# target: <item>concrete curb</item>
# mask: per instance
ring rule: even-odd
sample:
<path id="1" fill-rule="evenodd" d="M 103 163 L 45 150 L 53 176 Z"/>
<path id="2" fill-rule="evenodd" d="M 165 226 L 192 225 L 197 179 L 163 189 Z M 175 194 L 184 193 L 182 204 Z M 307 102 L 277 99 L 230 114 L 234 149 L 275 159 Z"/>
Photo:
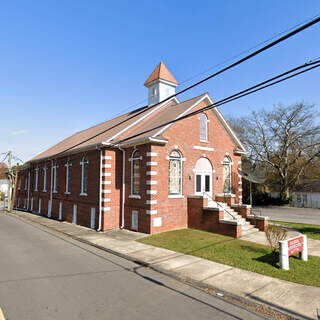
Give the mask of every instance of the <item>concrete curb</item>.
<path id="1" fill-rule="evenodd" d="M 267 304 L 259 303 L 250 299 L 250 297 L 244 297 L 231 293 L 209 284 L 206 284 L 202 282 L 182 275 L 177 272 L 166 269 L 153 264 L 133 257 L 128 254 L 122 253 L 109 248 L 104 247 L 98 244 L 63 231 L 34 220 L 23 217 L 14 213 L 5 213 L 6 215 L 15 217 L 16 218 L 32 225 L 39 225 L 51 231 L 58 233 L 85 244 L 89 245 L 137 264 L 151 269 L 179 281 L 187 284 L 193 287 L 206 292 L 219 298 L 219 299 L 226 300 L 230 303 L 239 306 L 239 304 L 244 305 L 252 312 L 261 317 L 269 320 L 271 315 L 273 319 L 278 317 L 281 319 L 295 320 L 301 320 L 312 319 L 304 316 L 298 317 L 293 313 L 281 311 L 276 307 L 271 307 Z M 267 316 L 263 313 L 257 312 L 252 308 L 265 310 L 269 316 Z M 41 216 L 38 216 L 52 221 L 60 222 L 58 220 Z M 6 320 L 1 318 L 1 312 L 0 314 L 0 320 Z"/>

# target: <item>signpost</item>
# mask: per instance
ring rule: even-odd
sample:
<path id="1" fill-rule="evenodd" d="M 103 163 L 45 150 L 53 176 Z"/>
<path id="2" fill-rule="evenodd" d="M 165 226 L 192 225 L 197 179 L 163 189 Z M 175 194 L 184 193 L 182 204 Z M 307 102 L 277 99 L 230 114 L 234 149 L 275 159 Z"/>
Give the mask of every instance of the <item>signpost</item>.
<path id="1" fill-rule="evenodd" d="M 299 235 L 299 236 L 285 240 L 281 241 L 279 241 L 280 253 L 280 265 L 281 269 L 288 270 L 289 270 L 289 257 L 294 254 L 299 253 L 300 257 L 303 261 L 307 261 L 308 259 L 307 246 L 307 239 L 306 235 Z"/>

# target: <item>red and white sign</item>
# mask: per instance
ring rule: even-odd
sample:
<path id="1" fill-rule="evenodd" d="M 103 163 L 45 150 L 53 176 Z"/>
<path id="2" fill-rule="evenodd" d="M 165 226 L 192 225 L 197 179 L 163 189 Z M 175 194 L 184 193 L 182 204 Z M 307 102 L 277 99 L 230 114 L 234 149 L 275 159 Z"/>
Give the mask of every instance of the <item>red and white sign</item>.
<path id="1" fill-rule="evenodd" d="M 279 255 L 280 261 L 280 265 L 281 269 L 288 270 L 289 270 L 289 257 L 297 253 L 301 252 L 300 257 L 303 261 L 307 261 L 308 259 L 307 239 L 306 235 L 301 235 L 296 237 L 285 240 L 279 241 L 280 252 Z"/>
<path id="2" fill-rule="evenodd" d="M 290 256 L 303 251 L 303 238 L 302 236 L 298 236 L 300 237 L 293 238 L 289 240 L 288 241 L 288 255 Z"/>

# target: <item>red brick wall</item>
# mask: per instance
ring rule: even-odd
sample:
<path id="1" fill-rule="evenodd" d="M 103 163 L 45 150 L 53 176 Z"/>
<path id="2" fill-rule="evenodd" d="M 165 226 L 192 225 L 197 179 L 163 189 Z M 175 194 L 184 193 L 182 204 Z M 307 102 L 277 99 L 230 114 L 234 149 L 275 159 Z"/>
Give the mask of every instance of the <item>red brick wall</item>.
<path id="1" fill-rule="evenodd" d="M 157 200 L 157 204 L 152 206 L 151 210 L 157 210 L 157 214 L 150 218 L 162 217 L 162 227 L 151 227 L 151 233 L 161 232 L 174 229 L 185 228 L 187 225 L 187 196 L 195 193 L 195 175 L 194 170 L 197 160 L 202 157 L 207 158 L 211 163 L 215 171 L 213 175 L 213 198 L 216 193 L 222 193 L 223 189 L 222 168 L 222 161 L 227 152 L 232 161 L 233 189 L 236 194 L 235 202 L 238 203 L 242 194 L 239 190 L 238 163 L 242 156 L 234 154 L 235 145 L 212 111 L 205 112 L 209 121 L 208 128 L 208 143 L 200 142 L 199 136 L 200 128 L 200 124 L 198 115 L 179 122 L 169 128 L 163 135 L 169 142 L 165 145 L 151 145 L 151 152 L 156 153 L 157 156 L 150 157 L 150 161 L 157 162 L 157 166 L 153 167 L 152 170 L 157 171 L 157 175 L 151 178 L 157 181 L 157 185 L 153 185 L 150 189 L 157 190 L 157 195 L 151 196 L 151 199 Z M 183 198 L 179 199 L 173 199 L 168 197 L 169 165 L 168 156 L 173 149 L 178 149 L 182 154 L 186 161 L 183 162 Z M 195 146 L 214 148 L 214 151 L 197 150 L 192 147 Z M 201 108 L 205 106 L 205 102 L 202 102 L 196 109 Z"/>
<path id="2" fill-rule="evenodd" d="M 102 216 L 102 230 L 108 230 L 116 228 L 119 228 L 120 224 L 121 215 L 122 189 L 122 152 L 117 149 L 113 149 L 109 150 L 103 150 L 102 169 L 102 190 L 106 190 L 108 193 L 102 192 L 101 198 Z"/>
<path id="3" fill-rule="evenodd" d="M 200 197 L 188 197 L 188 228 L 197 229 L 229 236 L 237 238 L 241 237 L 241 226 L 229 224 L 221 223 L 218 221 L 223 219 L 224 215 L 223 210 L 212 210 L 203 208 L 203 198 L 199 196 Z"/>
<path id="4" fill-rule="evenodd" d="M 235 145 L 212 111 L 206 112 L 209 121 L 208 128 L 208 143 L 200 142 L 200 123 L 198 115 L 179 122 L 169 128 L 163 135 L 169 142 L 165 145 L 140 145 L 136 146 L 142 157 L 141 163 L 140 194 L 140 199 L 130 197 L 131 193 L 131 164 L 129 160 L 134 148 L 125 148 L 126 157 L 125 162 L 126 169 L 125 212 L 124 228 L 132 229 L 131 218 L 132 210 L 137 210 L 139 213 L 138 232 L 155 233 L 175 229 L 186 228 L 188 224 L 187 205 L 187 196 L 195 193 L 195 175 L 194 170 L 197 160 L 203 157 L 210 161 L 214 170 L 213 177 L 213 199 L 216 193 L 222 193 L 222 160 L 227 153 L 233 163 L 232 167 L 233 189 L 236 194 L 235 203 L 241 202 L 240 179 L 238 175 L 238 163 L 241 159 L 240 155 L 234 155 Z M 86 156 L 89 161 L 88 190 L 88 196 L 80 196 L 80 189 L 81 169 L 80 162 L 84 153 L 79 153 L 69 156 L 72 162 L 71 173 L 71 195 L 65 195 L 65 165 L 68 157 L 59 158 L 59 180 L 58 193 L 53 193 L 52 217 L 57 218 L 59 214 L 59 203 L 62 202 L 63 208 L 63 219 L 72 222 L 74 204 L 78 204 L 78 212 L 77 223 L 85 226 L 90 227 L 90 220 L 91 208 L 95 208 L 95 227 L 98 228 L 99 222 L 99 204 L 101 195 L 102 221 L 102 230 L 109 230 L 121 226 L 122 178 L 122 151 L 118 149 L 111 149 L 102 151 L 102 192 L 100 196 L 100 150 L 87 151 Z M 167 158 L 173 149 L 177 149 L 181 152 L 183 159 L 183 193 L 181 198 L 169 198 L 169 162 Z M 34 199 L 33 211 L 37 211 L 40 197 L 42 201 L 41 214 L 47 215 L 50 192 L 51 163 L 47 162 L 48 167 L 47 176 L 47 192 L 43 192 L 43 163 L 39 163 L 39 192 L 34 191 L 34 171 L 32 171 L 32 178 L 30 198 Z M 20 198 L 20 208 L 26 195 L 24 188 L 24 181 L 21 182 L 21 190 L 18 190 L 17 199 Z M 215 151 L 194 149 L 195 147 L 213 148 Z M 26 173 L 26 169 L 19 173 L 22 178 Z M 203 102 L 195 110 L 203 107 L 207 104 Z M 35 165 L 31 164 L 30 170 L 34 169 Z"/>
<path id="5" fill-rule="evenodd" d="M 62 219 L 72 223 L 73 217 L 73 205 L 77 203 L 77 223 L 90 228 L 91 208 L 95 208 L 95 226 L 98 227 L 99 205 L 99 190 L 100 168 L 100 155 L 98 150 L 75 154 L 57 160 L 58 166 L 58 192 L 52 194 L 52 209 L 51 218 L 59 218 L 59 205 L 62 201 Z M 29 211 L 31 208 L 31 200 L 33 197 L 33 211 L 38 213 L 39 207 L 39 199 L 41 199 L 41 214 L 47 216 L 48 214 L 48 201 L 50 200 L 51 178 L 51 160 L 44 162 L 40 162 L 36 164 L 32 163 L 29 168 L 19 171 L 19 179 L 23 180 L 20 190 L 17 190 L 16 201 L 16 206 L 20 197 L 20 208 L 23 203 L 21 199 L 27 197 L 27 191 L 24 190 L 24 180 L 30 170 L 31 175 L 30 184 L 30 196 Z M 84 155 L 89 162 L 88 167 L 88 187 L 87 196 L 80 196 L 81 186 L 81 160 Z M 71 178 L 70 183 L 70 194 L 65 194 L 66 188 L 66 171 L 65 164 L 69 159 L 72 164 L 70 171 Z M 47 191 L 43 192 L 43 168 L 46 163 L 47 167 Z M 39 169 L 38 191 L 35 191 L 35 169 L 37 166 Z"/>

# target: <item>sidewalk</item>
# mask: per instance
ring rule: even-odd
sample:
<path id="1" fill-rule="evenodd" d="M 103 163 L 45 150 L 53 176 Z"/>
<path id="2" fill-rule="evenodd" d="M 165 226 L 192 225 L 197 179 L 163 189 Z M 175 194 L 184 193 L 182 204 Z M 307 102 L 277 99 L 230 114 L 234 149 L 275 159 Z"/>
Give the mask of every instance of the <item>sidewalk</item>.
<path id="1" fill-rule="evenodd" d="M 264 245 L 268 245 L 264 232 L 257 232 L 255 233 L 249 234 L 242 237 L 241 240 L 249 241 L 257 243 Z M 320 257 L 320 240 L 318 240 L 307 238 L 308 246 L 308 254 L 313 256 L 317 256 Z M 299 235 L 299 232 L 295 231 L 291 231 L 289 230 L 287 234 L 287 238 L 290 238 Z"/>
<path id="2" fill-rule="evenodd" d="M 216 291 L 237 296 L 242 298 L 246 298 L 254 302 L 266 305 L 283 312 L 290 314 L 294 317 L 300 319 L 317 319 L 317 308 L 320 308 L 320 288 L 302 285 L 289 282 L 254 273 L 240 269 L 172 251 L 143 244 L 135 241 L 148 235 L 124 230 L 117 230 L 101 233 L 79 226 L 46 218 L 45 217 L 19 211 L 15 211 L 13 215 L 21 219 L 42 225 L 84 242 L 96 246 L 125 258 L 141 263 L 163 273 L 173 276 L 180 279 L 184 279 L 200 287 L 212 289 Z"/>

